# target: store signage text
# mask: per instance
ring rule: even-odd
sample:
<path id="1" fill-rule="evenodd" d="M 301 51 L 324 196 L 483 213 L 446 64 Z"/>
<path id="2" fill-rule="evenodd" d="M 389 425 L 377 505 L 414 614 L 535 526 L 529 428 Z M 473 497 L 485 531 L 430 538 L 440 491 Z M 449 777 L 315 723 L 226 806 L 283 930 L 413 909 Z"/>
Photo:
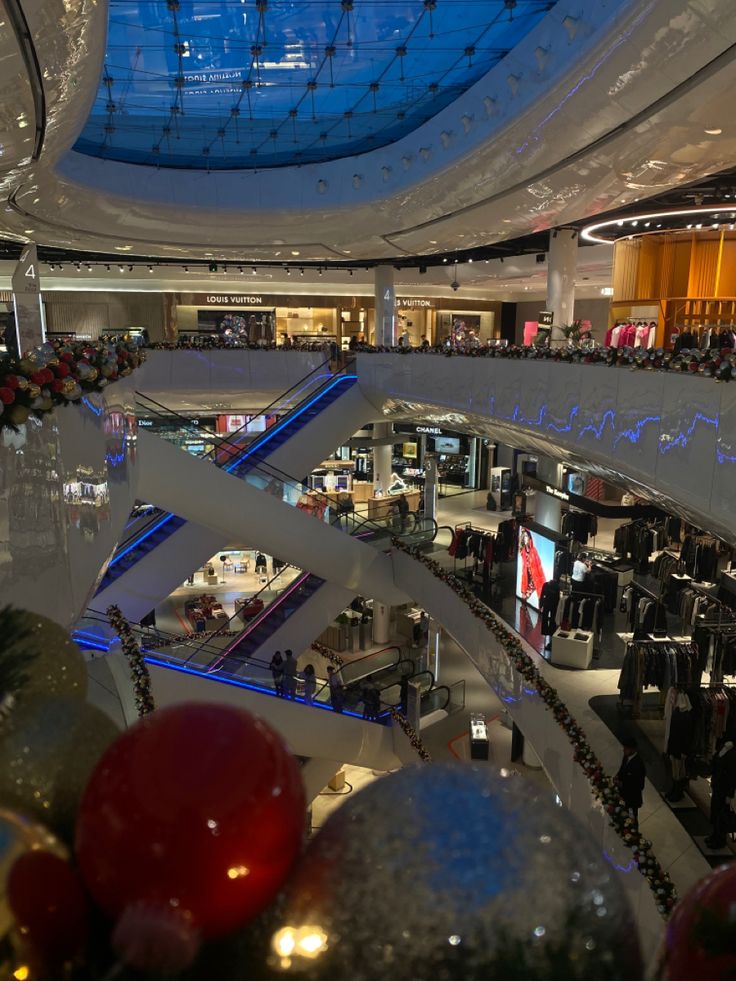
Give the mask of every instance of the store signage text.
<path id="1" fill-rule="evenodd" d="M 396 298 L 396 306 L 400 308 L 409 308 L 413 309 L 422 308 L 433 308 L 435 305 L 435 301 L 431 299 L 421 299 L 408 297 L 410 298 Z"/>
<path id="2" fill-rule="evenodd" d="M 262 305 L 263 301 L 262 296 L 249 295 L 236 295 L 232 296 L 218 295 L 206 295 L 206 302 L 216 304 L 220 303 L 229 304 L 238 304 L 245 303 L 249 304 Z"/>
<path id="3" fill-rule="evenodd" d="M 438 435 L 442 435 L 442 430 L 438 427 L 420 426 L 416 426 L 414 431 L 418 434 Z"/>
<path id="4" fill-rule="evenodd" d="M 570 501 L 570 495 L 567 493 L 549 485 L 545 485 L 545 492 L 550 495 L 564 501 Z"/>

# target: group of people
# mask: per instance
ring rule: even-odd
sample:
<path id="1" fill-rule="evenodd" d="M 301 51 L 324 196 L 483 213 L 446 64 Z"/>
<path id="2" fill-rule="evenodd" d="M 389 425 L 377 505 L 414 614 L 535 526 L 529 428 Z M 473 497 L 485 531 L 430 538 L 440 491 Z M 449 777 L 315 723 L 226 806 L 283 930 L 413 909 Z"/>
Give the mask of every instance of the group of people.
<path id="1" fill-rule="evenodd" d="M 278 649 L 274 654 L 269 665 L 273 679 L 276 696 L 296 700 L 298 679 L 303 680 L 303 699 L 306 705 L 314 704 L 317 680 L 314 667 L 311 663 L 306 665 L 302 671 L 298 672 L 297 661 L 291 649 L 286 649 L 283 656 Z M 361 697 L 363 704 L 363 718 L 370 721 L 378 719 L 381 710 L 380 691 L 372 675 L 368 675 L 361 684 Z M 332 664 L 327 669 L 330 703 L 332 710 L 340 714 L 344 711 L 346 700 L 346 690 L 341 674 Z"/>
<path id="2" fill-rule="evenodd" d="M 278 649 L 274 654 L 270 663 L 270 668 L 274 683 L 276 694 L 280 697 L 295 699 L 297 694 L 297 684 L 299 676 L 297 661 L 291 649 L 286 649 L 284 657 Z M 301 674 L 304 685 L 303 696 L 306 704 L 313 704 L 316 687 L 316 673 L 312 664 L 307 664 Z"/>

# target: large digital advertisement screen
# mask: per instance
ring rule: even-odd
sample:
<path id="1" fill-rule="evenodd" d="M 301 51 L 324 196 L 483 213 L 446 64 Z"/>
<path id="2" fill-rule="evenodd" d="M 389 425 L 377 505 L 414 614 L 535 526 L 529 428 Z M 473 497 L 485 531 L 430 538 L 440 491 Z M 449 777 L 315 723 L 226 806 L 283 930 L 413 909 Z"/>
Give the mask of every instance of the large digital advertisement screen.
<path id="1" fill-rule="evenodd" d="M 518 597 L 538 609 L 542 589 L 545 583 L 553 578 L 555 547 L 555 542 L 539 532 L 520 527 L 517 544 L 517 572 L 516 593 Z"/>

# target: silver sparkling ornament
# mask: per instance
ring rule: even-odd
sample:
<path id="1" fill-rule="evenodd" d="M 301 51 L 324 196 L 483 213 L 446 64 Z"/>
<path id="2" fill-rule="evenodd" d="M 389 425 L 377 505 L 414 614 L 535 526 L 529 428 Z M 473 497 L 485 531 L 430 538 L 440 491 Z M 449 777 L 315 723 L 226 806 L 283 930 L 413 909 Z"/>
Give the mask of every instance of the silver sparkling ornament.
<path id="1" fill-rule="evenodd" d="M 308 978 L 349 978 L 353 981 L 406 981 L 564 979 L 568 981 L 638 981 L 642 970 L 635 923 L 616 875 L 585 830 L 566 812 L 520 777 L 505 777 L 486 768 L 440 764 L 407 768 L 383 778 L 347 800 L 329 819 L 311 842 L 287 891 L 284 910 L 272 939 L 272 965 L 287 973 L 304 972 Z"/>

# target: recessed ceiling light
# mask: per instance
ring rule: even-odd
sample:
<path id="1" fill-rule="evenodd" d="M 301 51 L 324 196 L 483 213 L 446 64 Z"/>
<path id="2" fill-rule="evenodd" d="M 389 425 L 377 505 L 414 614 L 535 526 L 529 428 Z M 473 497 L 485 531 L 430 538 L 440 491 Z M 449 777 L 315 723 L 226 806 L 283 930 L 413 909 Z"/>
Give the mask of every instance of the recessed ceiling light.
<path id="1" fill-rule="evenodd" d="M 723 130 L 720 128 L 706 128 L 704 132 L 708 135 L 717 136 L 722 134 Z"/>
<path id="2" fill-rule="evenodd" d="M 292 250 L 291 254 L 296 257 L 300 255 L 300 251 L 296 250 Z"/>

